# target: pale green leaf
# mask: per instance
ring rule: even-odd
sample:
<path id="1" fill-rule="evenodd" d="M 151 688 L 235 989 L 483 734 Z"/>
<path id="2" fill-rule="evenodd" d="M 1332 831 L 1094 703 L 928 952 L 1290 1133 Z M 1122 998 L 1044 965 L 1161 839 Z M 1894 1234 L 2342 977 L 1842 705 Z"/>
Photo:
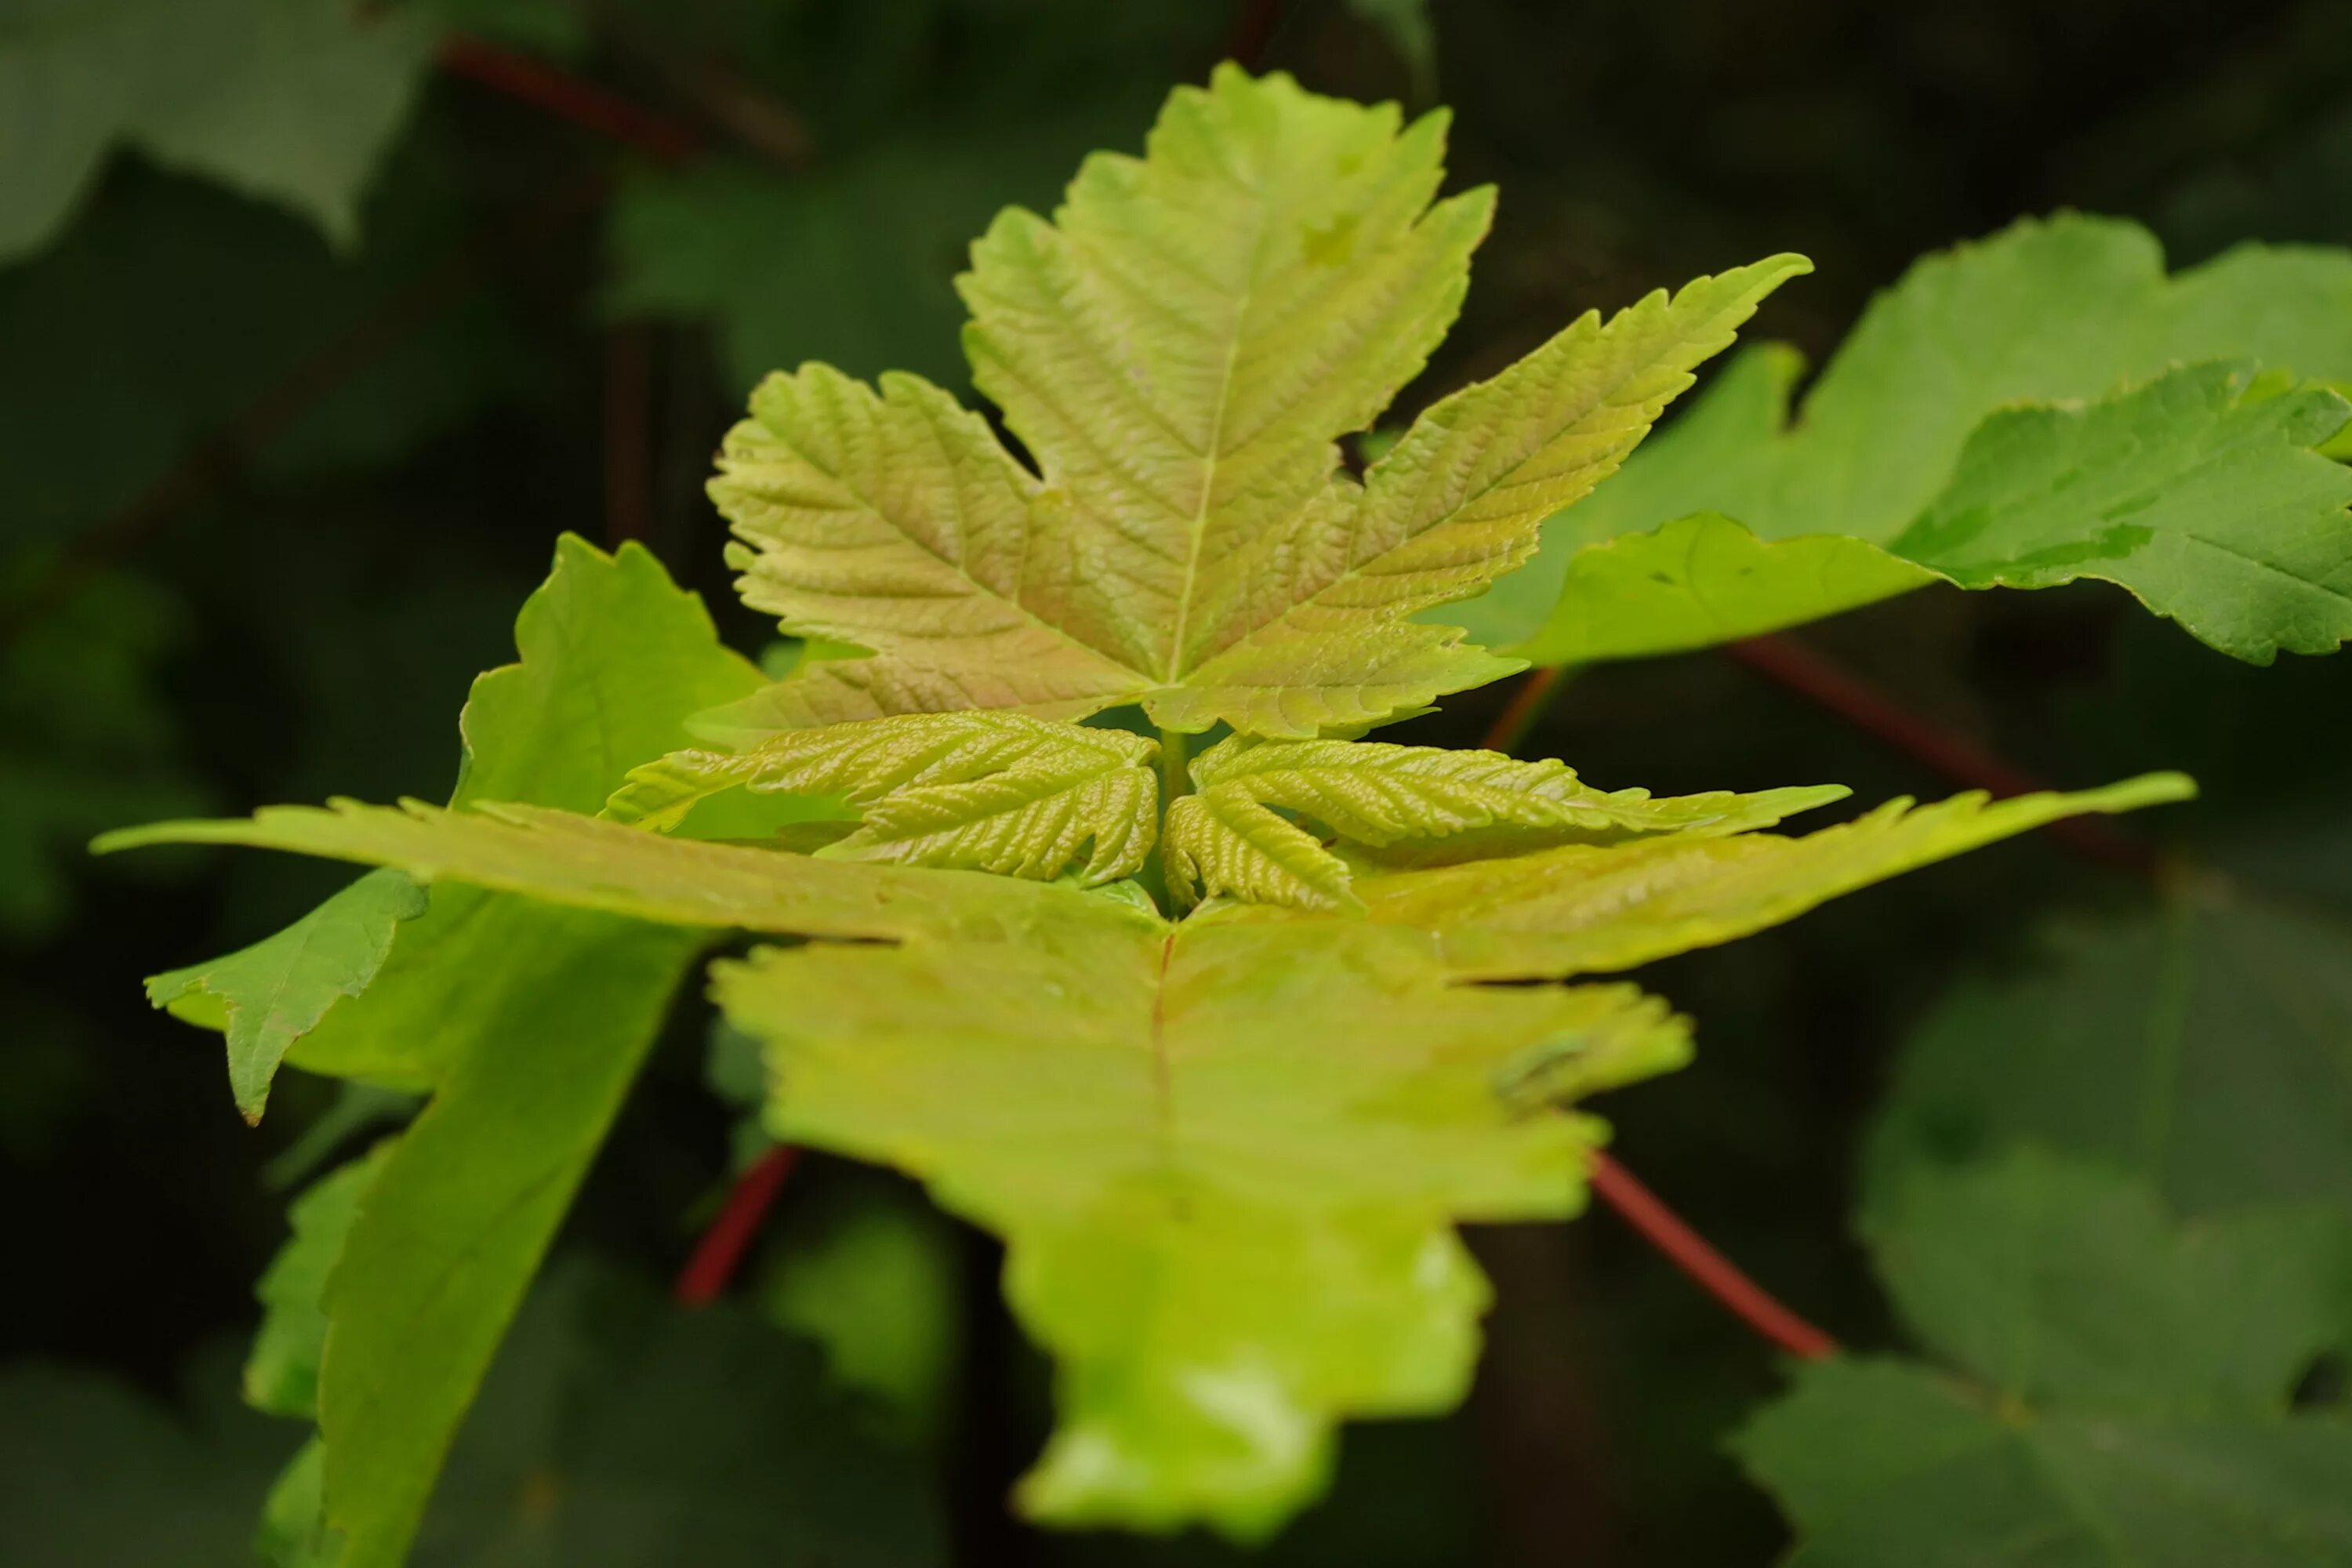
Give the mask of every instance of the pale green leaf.
<path id="1" fill-rule="evenodd" d="M 634 919 L 691 928 L 734 928 L 854 940 L 891 941 L 917 931 L 1018 934 L 1033 922 L 1053 921 L 1093 901 L 1076 889 L 980 873 L 841 861 L 777 851 L 673 838 L 565 812 L 494 804 L 459 812 L 412 801 L 396 808 L 339 801 L 329 807 L 267 807 L 249 820 L 163 824 L 107 835 L 98 847 L 109 851 L 162 843 L 238 844 L 396 867 L 422 882 L 451 881 Z"/>
<path id="2" fill-rule="evenodd" d="M 1079 880 L 1089 886 L 1130 877 L 1147 857 L 1157 832 L 1156 742 L 1121 731 L 1049 723 L 1017 712 L 979 711 L 908 714 L 775 733 L 740 755 L 686 751 L 638 768 L 605 805 L 607 818 L 657 830 L 676 826 L 698 800 L 730 788 L 838 796 L 863 815 L 859 826 L 819 851 L 827 858 L 959 868 L 1047 880 L 1084 858 Z"/>
<path id="3" fill-rule="evenodd" d="M 1622 970 L 1694 948 L 1724 942 L 1793 918 L 1829 899 L 2071 815 L 2126 810 L 2189 797 L 2194 786 L 2179 774 L 2153 773 L 2092 791 L 2027 795 L 1994 802 L 1972 793 L 1918 808 L 1898 798 L 1851 822 L 1798 837 L 1669 834 L 1608 847 L 1572 845 L 1515 858 L 1358 879 L 1354 888 L 1372 921 L 1431 930 L 1453 969 L 1468 975 L 1499 978 Z"/>
<path id="4" fill-rule="evenodd" d="M 1625 534 L 1588 546 L 1574 556 L 1558 587 L 1549 623 L 1520 651 L 1541 664 L 1572 664 L 1639 657 L 1706 647 L 1784 628 L 1875 602 L 1945 579 L 1937 574 L 1868 542 L 1831 534 L 1811 534 L 1767 542 L 1730 518 L 1704 513 L 1671 521 L 1654 532 Z M 1479 601 L 1463 608 L 1476 616 L 1471 633 L 1517 642 L 1500 618 L 1501 608 Z"/>
<path id="5" fill-rule="evenodd" d="M 319 1373 L 329 1324 L 322 1304 L 329 1274 L 341 1253 L 368 1189 L 381 1170 L 387 1143 L 364 1158 L 345 1164 L 306 1189 L 289 1208 L 292 1237 L 282 1245 L 255 1289 L 265 1313 L 244 1367 L 243 1386 L 246 1403 L 268 1414 L 312 1420 L 316 1418 Z"/>
<path id="6" fill-rule="evenodd" d="M 62 226 L 113 146 L 129 143 L 156 160 L 302 211 L 341 247 L 356 239 L 360 195 L 407 112 L 429 55 L 430 35 L 409 18 L 357 12 L 339 0 L 18 0 L 0 26 L 0 260 L 22 256 L 40 247 Z"/>
<path id="7" fill-rule="evenodd" d="M 281 932 L 225 958 L 152 976 L 145 984 L 150 1004 L 226 1036 L 231 1086 L 239 1109 L 249 1121 L 259 1121 L 275 1071 L 294 1041 L 316 1027 L 339 999 L 357 995 L 372 983 L 391 951 L 396 926 L 425 912 L 425 895 L 413 881 L 395 871 L 377 871 L 363 877 Z"/>
<path id="8" fill-rule="evenodd" d="M 1576 1211 L 1594 1125 L 1547 1104 L 1679 1064 L 1688 1049 L 1681 1022 L 1628 987 L 1457 988 L 1418 934 L 1355 922 L 1264 927 L 1160 925 L 1097 899 L 1095 918 L 1017 947 L 924 938 L 897 948 L 817 943 L 719 965 L 716 993 L 732 1023 L 771 1042 L 776 1136 L 898 1166 L 924 1179 L 940 1203 L 1008 1238 L 1007 1291 L 1023 1323 L 1059 1361 L 1057 1433 L 1019 1494 L 1025 1511 L 1051 1521 L 1168 1528 L 1198 1519 L 1245 1538 L 1263 1535 L 1320 1487 L 1339 1418 L 1444 1410 L 1466 1386 L 1486 1289 L 1447 1221 L 1560 1216 Z"/>
<path id="9" fill-rule="evenodd" d="M 1755 576 L 1695 575 L 1678 624 L 1717 619 L 1738 636 L 1857 603 L 1851 579 L 1812 597 L 1792 593 L 1803 563 L 1782 552 L 1831 534 L 1887 548 L 1935 571 L 1947 568 L 1928 543 L 1906 536 L 1953 487 L 2003 502 L 2005 525 L 1981 536 L 2005 552 L 1954 558 L 1949 574 L 1967 584 L 2038 586 L 2084 574 L 2116 579 L 2224 651 L 2263 661 L 2277 646 L 2314 652 L 2334 647 L 2352 617 L 2344 608 L 2342 500 L 2300 450 L 2326 441 L 2328 405 L 2309 394 L 2296 409 L 2236 413 L 2192 371 L 2175 386 L 2166 373 L 2201 361 L 2247 362 L 2324 383 L 2352 378 L 2352 259 L 2337 252 L 2245 247 L 2168 279 L 2154 240 L 2129 223 L 2066 216 L 2021 224 L 1986 241 L 1927 258 L 1876 301 L 1792 418 L 1787 406 L 1799 366 L 1787 350 L 1754 350 L 1734 361 L 1696 405 L 1592 501 L 1549 521 L 1538 562 L 1460 616 L 1481 638 L 1541 661 L 1658 651 L 1637 635 L 1597 639 L 1579 625 L 1606 582 L 1577 585 L 1590 546 L 1653 534 L 1675 520 L 1712 513 L 1743 523 L 1766 548 L 1727 547 Z M 2144 497 L 2179 479 L 2183 461 L 2233 477 L 2189 483 L 2154 510 Z M 2103 473 L 2078 494 L 2070 458 L 2090 458 Z M 1893 563 L 1872 563 L 1887 592 L 1901 587 Z"/>
<path id="10" fill-rule="evenodd" d="M 1087 161 L 1053 222 L 1009 209 L 979 242 L 961 287 L 974 316 L 965 337 L 976 378 L 1039 467 L 1034 477 L 942 393 L 914 377 L 885 376 L 879 395 L 821 365 L 769 379 L 729 441 L 712 493 L 734 526 L 746 602 L 778 614 L 787 631 L 857 644 L 874 656 L 819 664 L 707 721 L 730 736 L 904 711 L 998 706 L 1063 719 L 1139 700 L 1162 728 L 1305 738 L 1376 725 L 1521 668 L 1407 616 L 1475 593 L 1532 550 L 1538 522 L 1605 479 L 1768 291 L 1806 264 L 1786 256 L 1644 300 L 1605 323 L 1591 313 L 1515 368 L 1428 411 L 1360 484 L 1339 473 L 1339 437 L 1367 427 L 1423 363 L 1457 311 L 1491 204 L 1483 191 L 1430 205 L 1442 175 L 1443 115 L 1400 129 L 1398 113 L 1308 95 L 1282 75 L 1254 79 L 1230 65 L 1171 98 L 1142 160 L 1101 153 Z"/>
<path id="11" fill-rule="evenodd" d="M 1234 735 L 1192 760 L 1190 771 L 1200 791 L 1171 804 L 1163 843 L 1171 889 L 1188 902 L 1197 892 L 1314 909 L 1356 907 L 1348 863 L 1299 825 L 1297 818 L 1318 822 L 1342 839 L 1377 850 L 1434 850 L 1394 858 L 1441 860 L 1516 853 L 1566 842 L 1605 843 L 1653 832 L 1734 832 L 1769 826 L 1788 815 L 1844 797 L 1843 787 L 1786 789 L 1746 796 L 1723 793 L 1661 801 L 1638 789 L 1606 793 L 1585 784 L 1559 761 L 1519 762 L 1497 752 L 1341 742 L 1262 742 Z"/>
<path id="12" fill-rule="evenodd" d="M 2221 1563 L 2256 1567 L 2342 1561 L 2352 1550 L 2352 1426 L 2335 1416 L 2289 1417 L 2293 1387 L 2339 1324 L 2351 1278 L 2344 1222 L 2313 1211 L 2253 1210 L 2178 1226 L 2142 1180 L 2021 1150 L 1997 1164 L 1964 1171 L 1921 1166 L 1909 1173 L 1870 1230 L 1880 1269 L 1905 1316 L 1966 1378 L 1898 1363 L 1834 1360 L 1803 1372 L 1793 1394 L 1749 1424 L 1735 1447 L 1789 1510 L 1803 1538 L 1791 1563 L 1893 1568 L 1932 1563 L 2182 1568 Z"/>

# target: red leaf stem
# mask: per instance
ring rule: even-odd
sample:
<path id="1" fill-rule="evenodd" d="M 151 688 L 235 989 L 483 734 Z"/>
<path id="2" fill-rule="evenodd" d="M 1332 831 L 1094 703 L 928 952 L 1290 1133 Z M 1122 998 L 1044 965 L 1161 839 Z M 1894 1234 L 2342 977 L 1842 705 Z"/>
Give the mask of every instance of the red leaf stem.
<path id="1" fill-rule="evenodd" d="M 2048 786 L 1973 742 L 1913 713 L 1858 675 L 1801 643 L 1778 634 L 1727 644 L 1725 650 L 1735 659 L 1780 686 L 1812 702 L 1952 782 L 2003 797 L 2041 792 Z M 2153 875 L 2158 867 L 2155 851 L 2095 816 L 2062 817 L 2042 829 L 2081 857 L 2137 874 Z"/>
<path id="2" fill-rule="evenodd" d="M 1836 1342 L 1771 1296 L 1711 1245 L 1612 1157 L 1596 1149 L 1591 1154 L 1590 1177 L 1592 1190 L 1634 1230 L 1709 1294 L 1769 1342 L 1804 1360 L 1823 1360 L 1839 1352 Z"/>
<path id="3" fill-rule="evenodd" d="M 688 1308 L 705 1307 L 722 1294 L 741 1264 L 768 1212 L 796 1163 L 800 1151 L 792 1145 L 780 1145 L 769 1150 L 738 1176 L 722 1206 L 675 1281 L 673 1295 L 678 1305 Z"/>
<path id="4" fill-rule="evenodd" d="M 690 158 L 701 149 L 702 140 L 692 129 L 570 72 L 515 51 L 460 35 L 445 38 L 436 58 L 441 68 L 551 114 L 604 137 L 633 147 L 664 163 L 676 163 Z"/>

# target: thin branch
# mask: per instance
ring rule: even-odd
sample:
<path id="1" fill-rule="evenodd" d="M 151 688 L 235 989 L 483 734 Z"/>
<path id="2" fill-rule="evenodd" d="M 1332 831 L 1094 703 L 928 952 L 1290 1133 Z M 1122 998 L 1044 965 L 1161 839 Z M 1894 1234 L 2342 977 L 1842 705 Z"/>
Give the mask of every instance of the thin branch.
<path id="1" fill-rule="evenodd" d="M 2002 797 L 2042 792 L 2049 786 L 1974 743 L 1912 712 L 1859 676 L 1785 635 L 1769 635 L 1725 645 L 1729 656 L 1780 686 L 1812 702 L 1948 779 Z M 2081 857 L 2139 875 L 2155 875 L 2159 860 L 2154 849 L 2095 816 L 2061 818 L 2042 829 Z"/>
<path id="2" fill-rule="evenodd" d="M 674 1284 L 673 1296 L 679 1305 L 688 1308 L 705 1307 L 722 1294 L 740 1268 L 766 1215 L 798 1161 L 799 1150 L 787 1144 L 770 1149 L 738 1176 L 715 1220 L 707 1229 Z"/>
<path id="3" fill-rule="evenodd" d="M 441 68 L 668 163 L 683 163 L 701 150 L 702 139 L 693 129 L 640 106 L 603 87 L 531 57 L 460 35 L 443 41 L 436 57 Z"/>
<path id="4" fill-rule="evenodd" d="M 1549 706 L 1569 671 L 1566 666 L 1550 666 L 1530 669 L 1481 742 L 1485 750 L 1514 753 Z"/>
<path id="5" fill-rule="evenodd" d="M 1596 1149 L 1591 1155 L 1591 1185 L 1598 1196 L 1688 1277 L 1769 1342 L 1804 1360 L 1822 1360 L 1839 1353 L 1838 1342 L 1771 1296 L 1711 1245 L 1612 1157 Z"/>

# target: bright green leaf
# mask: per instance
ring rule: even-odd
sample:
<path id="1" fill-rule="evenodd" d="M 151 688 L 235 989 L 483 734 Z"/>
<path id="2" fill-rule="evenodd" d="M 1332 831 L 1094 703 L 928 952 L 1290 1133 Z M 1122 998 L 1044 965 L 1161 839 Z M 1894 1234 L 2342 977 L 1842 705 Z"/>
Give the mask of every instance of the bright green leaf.
<path id="1" fill-rule="evenodd" d="M 1549 623 L 1524 646 L 1527 656 L 1545 664 L 1572 664 L 1645 656 L 1706 647 L 1780 629 L 1888 598 L 1944 578 L 1874 543 L 1838 535 L 1815 533 L 1767 542 L 1733 520 L 1705 512 L 1669 522 L 1654 532 L 1626 534 L 1591 545 L 1575 554 L 1557 588 Z M 1515 641 L 1497 607 L 1479 601 L 1463 608 L 1478 618 L 1471 632 Z"/>
<path id="2" fill-rule="evenodd" d="M 292 1049 L 291 1060 L 316 1070 L 434 1091 L 430 1102 L 389 1152 L 329 1279 L 324 1308 L 332 1328 L 319 1381 L 327 1522 L 346 1538 L 341 1568 L 390 1568 L 403 1560 L 449 1442 L 698 944 L 695 934 L 592 910 L 551 909 L 471 888 L 452 888 L 404 925 L 372 985 L 334 1006 Z M 675 587 L 652 555 L 632 545 L 611 556 L 566 537 L 551 576 L 518 617 L 520 661 L 478 679 L 460 723 L 467 750 L 456 800 L 468 804 L 491 790 L 573 811 L 594 811 L 634 766 L 680 746 L 688 712 L 740 696 L 761 681 L 755 668 L 722 647 L 698 598 Z M 604 831 L 657 845 L 654 836 L 610 826 Z"/>
<path id="3" fill-rule="evenodd" d="M 2197 1568 L 2221 1562 L 2255 1568 L 2338 1561 L 2352 1552 L 2352 1425 L 2332 1415 L 2288 1416 L 2293 1384 L 2338 1326 L 2351 1281 L 2343 1221 L 2311 1211 L 2247 1211 L 2185 1227 L 2173 1224 L 2145 1183 L 2105 1169 L 2021 1151 L 1998 1164 L 1961 1172 L 1917 1167 L 1882 1212 L 1870 1237 L 1896 1302 L 1927 1340 L 1969 1375 L 1960 1379 L 1900 1362 L 1833 1360 L 1802 1371 L 1793 1392 L 1739 1435 L 1736 1448 L 1787 1508 L 1803 1537 L 1790 1563 L 1807 1568 L 1908 1568 L 1924 1563 L 2114 1565 L 2117 1568 Z"/>
<path id="4" fill-rule="evenodd" d="M 1784 257 L 1646 300 L 1605 323 L 1591 313 L 1513 368 L 1428 410 L 1359 484 L 1339 473 L 1338 438 L 1368 426 L 1423 362 L 1456 313 L 1491 205 L 1485 192 L 1429 205 L 1442 175 L 1443 115 L 1399 130 L 1397 114 L 1312 96 L 1281 75 L 1256 79 L 1224 66 L 1206 90 L 1178 89 L 1139 160 L 1099 153 L 1086 163 L 1053 223 L 1014 208 L 992 224 L 960 285 L 974 317 L 965 335 L 976 378 L 1040 467 L 1034 477 L 944 393 L 913 376 L 885 376 L 879 395 L 821 365 L 769 378 L 729 441 L 712 493 L 735 527 L 746 602 L 778 614 L 786 631 L 856 644 L 874 656 L 817 664 L 709 721 L 725 730 L 797 728 L 890 712 L 1000 706 L 1065 719 L 1139 700 L 1163 728 L 1199 733 L 1223 721 L 1246 732 L 1296 738 L 1370 727 L 1518 668 L 1409 615 L 1476 592 L 1533 549 L 1536 524 L 1612 474 L 1664 405 L 1801 259 Z"/>
<path id="5" fill-rule="evenodd" d="M 2210 363 L 2177 372 L 2083 409 L 2014 409 L 1992 415 L 1970 437 L 1950 483 L 1889 547 L 1966 587 L 2043 587 L 2087 576 L 2115 582 L 2210 645 L 2255 663 L 2269 663 L 2280 648 L 2308 654 L 2331 652 L 2352 633 L 2352 471 L 2311 449 L 2343 427 L 2352 405 L 2324 387 L 2259 397 L 2252 367 Z"/>
<path id="6" fill-rule="evenodd" d="M 1461 614 L 1479 637 L 1541 661 L 1630 655 L 1690 644 L 1594 635 L 1580 624 L 1613 579 L 1611 560 L 1592 563 L 1601 580 L 1581 584 L 1589 547 L 1621 539 L 1628 549 L 1675 520 L 1714 513 L 1744 525 L 1762 546 L 1717 540 L 1738 573 L 1694 574 L 1675 621 L 1693 627 L 1713 618 L 1738 636 L 1860 603 L 1851 574 L 1803 595 L 1803 552 L 1821 557 L 1824 534 L 1881 546 L 1970 585 L 2040 586 L 2082 574 L 2112 577 L 2222 649 L 2262 661 L 2278 647 L 2331 649 L 2352 620 L 2343 607 L 2341 483 L 2303 453 L 2329 437 L 2342 415 L 2315 392 L 2267 415 L 2221 394 L 2211 365 L 2167 375 L 2179 363 L 2246 361 L 2326 382 L 2352 375 L 2352 265 L 2338 252 L 2245 247 L 2169 279 L 2148 236 L 2124 222 L 2064 217 L 2020 225 L 1985 242 L 1927 259 L 1876 302 L 1792 418 L 1787 405 L 1799 366 L 1787 350 L 1753 350 L 1734 361 L 1694 408 L 1593 500 L 1549 521 L 1538 563 Z M 1925 521 L 1953 521 L 1998 497 L 2003 526 L 1977 535 L 1984 552 L 1944 557 Z M 1901 571 L 1853 547 L 1840 559 L 1895 592 Z M 2086 465 L 2100 476 L 2078 493 L 2074 475 Z M 2153 510 L 2147 496 L 2186 479 Z M 1642 589 L 1660 608 L 1665 584 Z"/>
<path id="7" fill-rule="evenodd" d="M 356 13 L 337 0 L 20 0 L 0 29 L 0 260 L 36 250 L 60 227 L 115 144 L 131 144 L 165 165 L 187 170 L 303 212 L 341 247 L 356 239 L 359 195 L 406 113 L 428 57 L 429 35 L 404 19 Z"/>
<path id="8" fill-rule="evenodd" d="M 776 1136 L 896 1165 L 925 1180 L 940 1204 L 1008 1237 L 1008 1290 L 1021 1321 L 1060 1360 L 1060 1428 L 1020 1496 L 1031 1514 L 1059 1522 L 1159 1527 L 1203 1519 L 1242 1537 L 1264 1534 L 1321 1485 L 1337 1418 L 1443 1410 L 1460 1398 L 1471 1369 L 1485 1287 L 1446 1221 L 1560 1216 L 1576 1211 L 1592 1123 L 1544 1108 L 1584 1090 L 1675 1067 L 1688 1050 L 1680 1022 L 1629 988 L 1455 988 L 1418 935 L 1362 924 L 1169 929 L 1096 899 L 1093 917 L 1019 946 L 923 939 L 898 948 L 824 943 L 763 951 L 717 969 L 717 995 L 733 1024 L 768 1040 L 779 1089 L 769 1118 Z"/>
<path id="9" fill-rule="evenodd" d="M 239 1109 L 249 1121 L 259 1121 L 275 1072 L 294 1040 L 315 1028 L 338 1000 L 361 994 L 385 962 L 398 923 L 422 915 L 426 908 L 424 891 L 400 872 L 371 872 L 277 935 L 226 957 L 151 977 L 145 984 L 149 1002 L 193 1023 L 226 1033 L 231 1086 Z"/>
<path id="10" fill-rule="evenodd" d="M 732 787 L 840 797 L 863 816 L 859 826 L 818 852 L 829 858 L 966 868 L 1044 879 L 1056 877 L 1083 857 L 1084 886 L 1129 878 L 1143 864 L 1157 835 L 1156 742 L 1120 731 L 1048 723 L 1016 712 L 975 711 L 899 715 L 775 734 L 739 755 L 685 751 L 636 769 L 605 805 L 606 818 L 663 831 L 679 823 L 698 801 Z"/>
<path id="11" fill-rule="evenodd" d="M 329 1325 L 322 1303 L 329 1275 L 341 1251 L 368 1188 L 380 1172 L 387 1144 L 365 1158 L 349 1163 L 309 1187 L 289 1210 L 293 1237 L 282 1246 L 256 1289 L 265 1314 L 244 1368 L 244 1394 L 247 1404 L 268 1414 L 311 1420 L 316 1418 L 319 1372 Z"/>

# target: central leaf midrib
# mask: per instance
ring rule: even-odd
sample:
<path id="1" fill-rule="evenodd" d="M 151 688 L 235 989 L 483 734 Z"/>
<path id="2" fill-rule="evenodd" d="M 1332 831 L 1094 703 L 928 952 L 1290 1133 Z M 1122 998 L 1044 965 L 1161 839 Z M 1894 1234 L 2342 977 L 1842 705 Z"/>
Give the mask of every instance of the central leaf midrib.
<path id="1" fill-rule="evenodd" d="M 1202 463 L 1201 491 L 1192 518 L 1187 521 L 1183 579 L 1180 587 L 1171 635 L 1163 662 L 1161 679 L 1171 686 L 1181 679 L 1192 610 L 1198 584 L 1200 561 L 1223 448 L 1224 425 L 1247 321 L 1258 280 L 1274 202 L 1262 192 L 1258 195 L 1256 217 L 1244 283 L 1235 303 L 1223 370 L 1219 382 Z"/>

